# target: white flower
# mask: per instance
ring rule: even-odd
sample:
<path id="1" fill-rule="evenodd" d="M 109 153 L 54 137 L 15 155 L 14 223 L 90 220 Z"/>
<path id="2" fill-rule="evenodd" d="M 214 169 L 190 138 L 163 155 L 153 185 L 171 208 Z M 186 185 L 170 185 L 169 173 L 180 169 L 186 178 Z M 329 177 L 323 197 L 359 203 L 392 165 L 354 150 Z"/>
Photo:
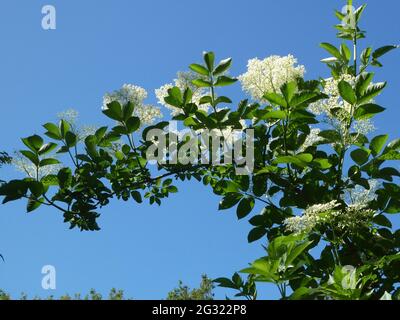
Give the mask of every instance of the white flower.
<path id="1" fill-rule="evenodd" d="M 323 138 L 319 136 L 321 130 L 317 128 L 312 128 L 314 129 L 311 129 L 309 135 L 306 137 L 305 141 L 299 150 L 300 152 L 304 152 L 308 147 L 313 146 L 320 142 L 320 141 L 324 140 Z"/>
<path id="2" fill-rule="evenodd" d="M 51 174 L 56 174 L 62 168 L 61 164 L 50 165 L 42 167 L 39 168 L 38 173 L 36 166 L 19 152 L 16 152 L 11 162 L 17 170 L 25 174 L 27 177 L 35 179 L 38 178 L 39 180 L 44 177 Z"/>
<path id="3" fill-rule="evenodd" d="M 329 78 L 324 80 L 324 86 L 323 93 L 329 96 L 328 99 L 320 100 L 310 105 L 309 110 L 317 115 L 325 114 L 329 117 L 333 117 L 332 113 L 331 113 L 333 109 L 340 108 L 344 110 L 349 116 L 351 112 L 351 106 L 348 102 L 343 101 L 340 95 L 338 87 L 339 82 L 343 80 L 347 82 L 354 87 L 356 79 L 353 75 L 344 74 L 339 79 Z"/>
<path id="4" fill-rule="evenodd" d="M 370 187 L 369 189 L 365 189 L 365 188 L 359 185 L 352 189 L 347 190 L 344 197 L 344 200 L 351 205 L 365 208 L 371 201 L 376 200 L 377 196 L 377 190 L 380 188 L 381 184 L 378 180 L 372 179 L 368 181 Z"/>
<path id="5" fill-rule="evenodd" d="M 163 117 L 160 109 L 154 106 L 144 104 L 144 100 L 147 98 L 147 94 L 146 90 L 138 86 L 130 84 L 124 84 L 121 89 L 115 91 L 111 93 L 106 93 L 103 98 L 103 105 L 102 110 L 107 109 L 107 105 L 114 101 L 117 101 L 123 106 L 130 102 L 135 106 L 134 111 L 134 115 L 140 118 L 142 124 L 148 125 L 154 123 L 155 119 Z"/>
<path id="6" fill-rule="evenodd" d="M 339 229 L 343 232 L 348 232 L 350 233 L 358 229 L 369 225 L 374 215 L 374 210 L 368 209 L 368 203 L 364 202 L 360 202 L 349 204 L 343 209 L 339 209 L 340 203 L 335 200 L 325 204 L 317 204 L 306 209 L 302 215 L 288 218 L 284 221 L 287 230 L 296 234 L 309 233 L 313 231 L 318 224 L 328 224 L 332 228 Z"/>
<path id="7" fill-rule="evenodd" d="M 296 234 L 299 234 L 312 231 L 318 223 L 323 222 L 324 218 L 322 214 L 329 212 L 337 208 L 341 204 L 334 200 L 330 202 L 323 204 L 319 204 L 308 207 L 301 216 L 297 216 L 285 219 L 284 224 L 286 225 L 286 229 Z"/>
<path id="8" fill-rule="evenodd" d="M 96 126 L 86 125 L 84 126 L 83 126 L 76 131 L 78 131 L 77 136 L 78 136 L 78 140 L 83 141 L 89 136 L 95 134 L 98 128 Z"/>
<path id="9" fill-rule="evenodd" d="M 141 104 L 143 105 L 136 105 L 136 106 L 134 110 L 134 115 L 140 118 L 141 123 L 147 125 L 154 123 L 155 119 L 160 118 L 162 118 L 162 114 L 160 109 L 157 107 L 149 105 L 145 105 Z"/>
<path id="10" fill-rule="evenodd" d="M 68 109 L 66 110 L 61 112 L 57 114 L 57 118 L 61 120 L 63 120 L 67 122 L 71 125 L 73 125 L 75 124 L 77 120 L 79 115 L 78 111 L 77 111 L 73 109 Z"/>
<path id="11" fill-rule="evenodd" d="M 121 89 L 114 91 L 110 93 L 106 93 L 103 98 L 103 110 L 106 109 L 108 104 L 114 101 L 118 101 L 122 106 L 131 101 L 134 105 L 139 105 L 143 103 L 143 101 L 147 98 L 147 94 L 146 90 L 138 86 L 130 84 L 124 84 Z"/>
<path id="12" fill-rule="evenodd" d="M 301 65 L 296 65 L 298 60 L 291 55 L 282 57 L 275 55 L 261 60 L 255 58 L 248 61 L 247 72 L 240 76 L 239 79 L 242 85 L 242 89 L 251 96 L 254 100 L 263 102 L 265 101 L 263 97 L 265 93 L 274 92 L 279 92 L 281 86 L 286 83 L 303 77 L 305 72 L 305 67 Z"/>
<path id="13" fill-rule="evenodd" d="M 371 120 L 367 119 L 359 120 L 354 120 L 350 129 L 349 124 L 357 109 L 357 106 L 353 106 L 341 98 L 338 87 L 340 82 L 343 80 L 350 84 L 354 88 L 356 84 L 356 76 L 346 74 L 337 79 L 331 78 L 324 80 L 324 88 L 322 91 L 329 97 L 326 99 L 320 100 L 310 105 L 309 111 L 317 115 L 321 115 L 325 116 L 324 121 L 336 130 L 342 137 L 342 141 L 345 145 L 349 145 L 357 141 L 359 135 L 366 135 L 376 129 Z M 350 134 L 355 132 L 355 135 Z M 373 102 L 371 100 L 366 102 Z"/>
<path id="14" fill-rule="evenodd" d="M 370 119 L 364 119 L 362 120 L 356 120 L 353 124 L 352 129 L 358 134 L 362 135 L 366 135 L 376 130 L 376 128 L 373 123 Z"/>
<path id="15" fill-rule="evenodd" d="M 196 104 L 200 110 L 208 112 L 210 105 L 208 104 L 199 104 L 201 99 L 207 92 L 207 88 L 198 88 L 191 82 L 201 76 L 193 72 L 189 71 L 190 72 L 178 72 L 176 78 L 173 83 L 166 84 L 155 90 L 155 94 L 158 100 L 158 103 L 169 109 L 173 117 L 183 112 L 178 108 L 173 106 L 166 103 L 164 99 L 168 96 L 168 90 L 174 87 L 178 87 L 182 92 L 188 88 L 192 91 L 193 95 L 192 98 L 192 102 Z"/>

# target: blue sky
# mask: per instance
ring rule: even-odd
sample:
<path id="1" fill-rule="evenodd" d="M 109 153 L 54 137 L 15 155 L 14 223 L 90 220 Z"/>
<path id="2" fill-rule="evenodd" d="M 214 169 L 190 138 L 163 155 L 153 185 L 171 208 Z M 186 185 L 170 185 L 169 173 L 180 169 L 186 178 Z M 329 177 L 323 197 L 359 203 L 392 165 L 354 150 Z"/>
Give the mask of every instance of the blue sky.
<path id="1" fill-rule="evenodd" d="M 261 0 L 234 1 L 222 0 L 183 1 L 73 0 L 53 0 L 43 1 L 3 0 L 0 12 L 0 36 L 2 44 L 0 54 L 0 84 L 1 92 L 0 147 L 10 152 L 21 147 L 20 137 L 42 132 L 41 124 L 53 120 L 58 112 L 72 107 L 80 112 L 82 124 L 102 125 L 107 121 L 100 113 L 103 94 L 129 83 L 140 85 L 149 91 L 149 103 L 156 103 L 153 90 L 173 79 L 177 71 L 187 69 L 188 64 L 200 61 L 203 50 L 214 50 L 218 58 L 233 57 L 234 63 L 231 73 L 235 75 L 243 73 L 249 58 L 293 54 L 306 66 L 308 79 L 328 75 L 328 70 L 318 61 L 327 56 L 317 45 L 324 41 L 336 43 L 333 10 L 344 6 L 344 1 L 289 0 L 283 1 Z M 100 232 L 82 233 L 77 230 L 70 231 L 58 212 L 45 208 L 29 215 L 25 213 L 25 202 L 17 202 L 0 207 L 0 252 L 6 257 L 6 263 L 0 263 L 0 287 L 16 296 L 22 291 L 32 295 L 41 295 L 88 292 L 91 287 L 105 294 L 111 287 L 123 288 L 129 297 L 141 299 L 162 299 L 181 280 L 191 286 L 197 285 L 203 272 L 211 277 L 228 276 L 263 254 L 260 242 L 250 245 L 245 241 L 250 227 L 246 221 L 238 222 L 233 211 L 217 212 L 218 198 L 208 189 L 195 182 L 180 185 L 180 192 L 157 207 L 115 201 L 102 211 Z M 380 1 L 370 0 L 361 26 L 368 31 L 368 38 L 361 44 L 375 46 L 400 43 L 399 2 L 394 0 Z M 383 59 L 386 68 L 377 71 L 377 79 L 389 81 L 389 86 L 378 102 L 389 109 L 375 121 L 379 131 L 389 132 L 392 138 L 400 136 L 398 125 L 400 112 L 398 104 L 400 53 L 395 51 Z M 57 31 L 44 31 L 41 27 L 41 7 L 47 4 L 55 5 L 57 12 Z M 41 288 L 41 267 L 48 264 L 57 268 L 57 291 L 46 291 Z M 237 85 L 227 91 L 237 102 L 244 96 Z M 2 168 L 1 175 L 10 179 L 19 175 L 13 168 Z M 265 287 L 262 298 L 276 297 L 276 289 Z M 217 297 L 223 299 L 228 291 L 216 289 Z"/>

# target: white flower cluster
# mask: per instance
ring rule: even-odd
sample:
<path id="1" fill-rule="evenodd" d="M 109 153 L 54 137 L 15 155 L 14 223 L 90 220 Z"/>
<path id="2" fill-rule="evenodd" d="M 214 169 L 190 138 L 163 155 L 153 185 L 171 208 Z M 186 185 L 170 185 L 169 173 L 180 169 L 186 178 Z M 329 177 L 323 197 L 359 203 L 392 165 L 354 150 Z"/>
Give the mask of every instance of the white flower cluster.
<path id="1" fill-rule="evenodd" d="M 335 227 L 343 231 L 347 231 L 351 232 L 353 230 L 358 229 L 363 226 L 367 226 L 369 222 L 370 222 L 374 215 L 375 211 L 367 208 L 365 204 L 352 204 L 348 206 L 347 205 L 346 210 L 342 211 L 333 211 L 329 217 Z"/>
<path id="2" fill-rule="evenodd" d="M 275 92 L 279 92 L 281 86 L 286 83 L 303 77 L 305 73 L 305 67 L 302 65 L 297 65 L 297 59 L 291 55 L 281 57 L 281 56 L 274 55 L 261 60 L 255 58 L 248 61 L 247 72 L 238 77 L 242 85 L 242 89 L 251 96 L 254 101 L 266 102 L 263 97 L 266 93 Z"/>
<path id="3" fill-rule="evenodd" d="M 328 203 L 314 205 L 308 208 L 304 211 L 303 215 L 289 218 L 285 219 L 284 224 L 286 225 L 286 229 L 291 232 L 298 234 L 309 232 L 313 230 L 317 224 L 321 223 L 321 222 L 325 221 L 323 214 L 331 211 L 337 208 L 340 204 L 335 200 Z"/>
<path id="4" fill-rule="evenodd" d="M 200 99 L 206 94 L 207 88 L 198 88 L 191 82 L 201 76 L 193 72 L 189 71 L 190 72 L 178 72 L 176 78 L 173 83 L 166 84 L 155 90 L 155 94 L 158 100 L 158 103 L 169 109 L 173 117 L 183 112 L 178 108 L 173 106 L 166 103 L 164 99 L 168 96 L 168 90 L 174 87 L 178 87 L 182 92 L 188 88 L 193 92 L 192 102 L 196 104 L 200 110 L 208 111 L 211 105 L 207 104 L 200 104 Z"/>
<path id="5" fill-rule="evenodd" d="M 77 134 L 78 140 L 83 141 L 89 136 L 94 135 L 96 132 L 98 128 L 96 126 L 90 125 L 84 125 L 77 130 Z"/>
<path id="6" fill-rule="evenodd" d="M 305 141 L 299 150 L 299 152 L 304 152 L 307 148 L 315 145 L 320 142 L 324 140 L 323 138 L 319 136 L 321 130 L 317 128 L 312 128 L 314 129 L 311 129 L 309 134 L 306 138 Z"/>
<path id="7" fill-rule="evenodd" d="M 103 98 L 103 105 L 102 110 L 107 109 L 107 105 L 114 101 L 118 101 L 122 106 L 130 102 L 134 104 L 134 115 L 140 118 L 142 124 L 147 125 L 154 123 L 155 119 L 163 117 L 160 109 L 154 106 L 146 105 L 142 102 L 147 98 L 147 94 L 146 90 L 138 86 L 130 84 L 124 84 L 121 89 L 114 91 L 111 93 L 106 93 Z"/>
<path id="8" fill-rule="evenodd" d="M 352 106 L 341 98 L 338 87 L 339 82 L 343 80 L 347 82 L 353 87 L 355 87 L 356 79 L 354 76 L 346 74 L 337 79 L 329 78 L 324 81 L 324 87 L 323 92 L 329 97 L 326 99 L 318 101 L 309 106 L 309 110 L 316 115 L 325 115 L 325 121 L 340 133 L 343 138 L 343 140 L 346 144 L 350 144 L 356 140 L 359 135 L 366 135 L 376 129 L 371 120 L 367 119 L 353 121 L 353 122 L 350 132 L 348 129 L 349 120 L 353 115 L 356 110 L 352 108 Z M 350 135 L 351 131 L 358 135 L 351 137 Z"/>
<path id="9" fill-rule="evenodd" d="M 57 114 L 57 118 L 61 120 L 63 120 L 67 122 L 71 125 L 75 124 L 79 116 L 79 115 L 78 111 L 75 110 L 71 108 L 72 109 L 68 109 Z"/>
<path id="10" fill-rule="evenodd" d="M 38 172 L 36 172 L 37 169 L 35 165 L 30 161 L 24 157 L 21 153 L 17 152 L 16 152 L 11 162 L 14 167 L 19 171 L 25 174 L 27 177 L 35 179 L 38 178 L 39 180 L 46 176 L 53 174 L 57 174 L 60 169 L 63 168 L 61 164 L 50 165 L 42 167 L 39 168 Z"/>
<path id="11" fill-rule="evenodd" d="M 58 119 L 66 121 L 70 126 L 70 130 L 77 135 L 77 137 L 79 141 L 83 141 L 90 135 L 94 135 L 98 128 L 97 127 L 93 125 L 89 125 L 79 126 L 78 125 L 79 112 L 73 109 L 68 109 L 57 114 Z"/>
<path id="12" fill-rule="evenodd" d="M 380 181 L 375 179 L 372 179 L 368 181 L 369 185 L 369 189 L 365 189 L 364 187 L 358 185 L 354 188 L 346 191 L 346 192 L 343 198 L 348 203 L 350 203 L 355 206 L 364 207 L 368 206 L 369 203 L 377 198 L 377 190 L 381 187 L 381 183 Z"/>
<path id="13" fill-rule="evenodd" d="M 317 115 L 325 114 L 329 117 L 334 117 L 332 110 L 339 108 L 345 111 L 348 115 L 344 115 L 347 119 L 351 112 L 351 105 L 345 101 L 342 100 L 339 91 L 338 86 L 339 82 L 343 80 L 347 82 L 354 87 L 355 83 L 355 77 L 351 75 L 346 74 L 337 79 L 332 78 L 325 79 L 323 93 L 329 96 L 327 99 L 321 100 L 312 104 L 309 108 L 310 111 Z"/>
<path id="14" fill-rule="evenodd" d="M 285 219 L 286 230 L 287 230 L 296 234 L 310 233 L 318 224 L 329 224 L 333 227 L 341 230 L 350 232 L 363 226 L 367 226 L 373 217 L 375 212 L 372 210 L 367 208 L 368 204 L 366 203 L 354 203 L 346 206 L 346 208 L 342 210 L 339 209 L 340 205 L 338 201 L 335 200 L 325 204 L 317 204 L 306 209 L 302 215 Z"/>

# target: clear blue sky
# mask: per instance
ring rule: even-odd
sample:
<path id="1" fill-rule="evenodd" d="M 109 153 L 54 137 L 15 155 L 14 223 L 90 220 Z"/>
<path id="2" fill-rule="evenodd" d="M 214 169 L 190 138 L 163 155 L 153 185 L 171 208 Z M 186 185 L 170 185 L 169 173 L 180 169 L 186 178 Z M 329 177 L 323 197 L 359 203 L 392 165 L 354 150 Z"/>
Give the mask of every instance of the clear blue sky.
<path id="1" fill-rule="evenodd" d="M 307 67 L 307 78 L 328 75 L 328 70 L 318 61 L 327 55 L 317 46 L 322 41 L 335 42 L 333 9 L 342 7 L 345 1 L 201 0 L 140 1 L 116 0 L 52 0 L 44 1 L 2 0 L 0 7 L 0 85 L 1 91 L 0 148 L 10 152 L 21 147 L 19 138 L 34 133 L 42 133 L 40 125 L 53 119 L 57 112 L 72 107 L 80 111 L 82 123 L 101 125 L 106 121 L 100 111 L 103 94 L 127 83 L 139 84 L 150 92 L 149 103 L 156 103 L 153 90 L 174 78 L 176 71 L 185 70 L 190 63 L 200 61 L 202 50 L 214 50 L 219 58 L 234 57 L 233 75 L 245 72 L 248 58 L 261 58 L 274 54 L 285 55 L 292 53 Z M 247 221 L 238 222 L 233 212 L 217 212 L 218 198 L 199 183 L 180 184 L 180 192 L 166 201 L 160 208 L 115 201 L 102 211 L 100 232 L 82 233 L 77 230 L 69 231 L 59 212 L 44 208 L 29 215 L 25 213 L 25 202 L 19 202 L 0 207 L 0 252 L 6 257 L 6 263 L 0 263 L 0 287 L 16 295 L 23 291 L 31 295 L 42 295 L 87 292 L 94 287 L 104 294 L 112 287 L 124 289 L 128 296 L 141 299 L 164 298 L 180 279 L 191 286 L 197 285 L 203 272 L 212 277 L 227 276 L 263 254 L 260 242 L 248 245 L 246 239 L 250 227 Z M 368 39 L 363 44 L 378 46 L 400 42 L 399 0 L 367 0 L 368 6 L 362 25 L 368 32 Z M 400 136 L 398 124 L 400 117 L 398 98 L 400 83 L 400 52 L 394 52 L 384 59 L 385 70 L 377 70 L 377 79 L 389 81 L 389 86 L 378 102 L 389 110 L 375 121 L 379 131 L 389 132 L 392 138 Z M 50 3 L 57 8 L 57 31 L 44 31 L 41 27 L 41 7 Z M 57 291 L 46 291 L 41 288 L 41 267 L 48 263 L 57 268 Z M 3 168 L 1 174 L 7 178 L 19 176 L 13 168 Z M 261 296 L 267 298 L 276 297 L 276 290 L 268 287 Z M 238 84 L 231 92 L 236 102 L 242 97 Z M 223 298 L 228 291 L 217 289 L 217 298 Z"/>

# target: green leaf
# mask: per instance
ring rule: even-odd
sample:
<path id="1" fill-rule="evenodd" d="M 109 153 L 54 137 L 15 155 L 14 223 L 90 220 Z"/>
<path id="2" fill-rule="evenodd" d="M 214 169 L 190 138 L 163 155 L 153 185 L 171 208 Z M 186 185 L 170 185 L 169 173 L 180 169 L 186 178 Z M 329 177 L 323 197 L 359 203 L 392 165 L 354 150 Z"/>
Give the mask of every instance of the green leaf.
<path id="1" fill-rule="evenodd" d="M 107 131 L 107 126 L 104 126 L 100 128 L 95 132 L 95 135 L 99 141 L 103 139 L 104 138 Z"/>
<path id="2" fill-rule="evenodd" d="M 361 54 L 361 62 L 364 64 L 362 65 L 367 65 L 370 59 L 372 51 L 372 49 L 373 48 L 369 47 L 364 50 L 363 51 Z"/>
<path id="3" fill-rule="evenodd" d="M 382 83 L 377 83 L 369 86 L 369 87 L 358 101 L 359 104 L 361 105 L 367 103 L 368 103 L 374 98 L 381 93 L 381 91 L 385 88 L 386 84 L 386 82 L 380 82 Z"/>
<path id="4" fill-rule="evenodd" d="M 30 149 L 35 152 L 35 153 L 39 151 L 39 150 L 42 146 L 44 142 L 42 138 L 41 137 L 37 135 L 34 135 L 29 137 L 21 139 L 24 144 Z"/>
<path id="5" fill-rule="evenodd" d="M 62 189 L 67 188 L 71 185 L 72 181 L 72 172 L 70 168 L 63 168 L 58 172 L 57 176 L 60 188 Z"/>
<path id="6" fill-rule="evenodd" d="M 118 121 L 123 121 L 122 108 L 119 102 L 117 101 L 113 101 L 107 105 L 107 108 L 102 111 L 103 113 L 104 114 L 111 119 Z"/>
<path id="7" fill-rule="evenodd" d="M 137 117 L 130 117 L 126 122 L 126 127 L 128 131 L 128 133 L 132 133 L 136 131 L 140 128 L 141 123 L 139 118 Z"/>
<path id="8" fill-rule="evenodd" d="M 325 96 L 319 93 L 313 92 L 302 92 L 294 95 L 295 96 L 291 99 L 290 106 L 294 108 L 300 105 L 307 103 L 315 102 L 315 101 L 325 97 Z"/>
<path id="9" fill-rule="evenodd" d="M 282 95 L 272 92 L 270 93 L 268 93 L 264 94 L 264 98 L 272 104 L 278 106 L 287 107 L 287 103 L 285 99 Z"/>
<path id="10" fill-rule="evenodd" d="M 226 71 L 230 68 L 232 61 L 231 57 L 226 59 L 222 60 L 219 64 L 215 69 L 213 73 L 214 75 L 218 75 L 225 72 Z"/>
<path id="11" fill-rule="evenodd" d="M 170 89 L 168 89 L 168 92 L 169 96 L 165 98 L 165 102 L 176 107 L 181 107 L 183 103 L 183 99 L 181 91 L 178 87 L 174 87 Z"/>
<path id="12" fill-rule="evenodd" d="M 370 155 L 370 151 L 365 149 L 356 149 L 350 153 L 351 158 L 359 165 L 361 165 L 365 164 L 368 160 Z"/>
<path id="13" fill-rule="evenodd" d="M 203 66 L 198 64 L 191 64 L 189 67 L 191 70 L 201 75 L 209 76 L 207 75 L 209 75 L 209 71 Z"/>
<path id="14" fill-rule="evenodd" d="M 172 193 L 176 193 L 178 192 L 178 188 L 175 186 L 171 186 L 167 187 L 168 192 Z"/>
<path id="15" fill-rule="evenodd" d="M 50 165 L 53 165 L 60 164 L 60 161 L 56 159 L 48 158 L 49 159 L 44 159 L 40 161 L 39 166 L 42 167 Z"/>
<path id="16" fill-rule="evenodd" d="M 93 158 L 97 157 L 98 153 L 97 152 L 97 139 L 94 135 L 90 135 L 85 139 L 85 143 L 86 149 L 89 155 Z"/>
<path id="17" fill-rule="evenodd" d="M 70 129 L 70 125 L 67 121 L 63 120 L 61 120 L 60 119 L 59 128 L 61 135 L 62 138 L 65 138 L 66 134 Z"/>
<path id="18" fill-rule="evenodd" d="M 190 103 L 192 101 L 193 93 L 190 88 L 186 88 L 183 95 L 183 104 L 186 105 Z"/>
<path id="19" fill-rule="evenodd" d="M 384 111 L 386 109 L 376 104 L 371 104 L 373 103 L 370 104 L 366 104 L 359 106 L 356 110 L 354 114 L 354 118 L 357 120 L 361 120 L 368 119 L 372 118 L 373 116 Z"/>
<path id="20" fill-rule="evenodd" d="M 344 100 L 352 105 L 354 105 L 357 101 L 357 99 L 356 94 L 351 85 L 347 82 L 343 80 L 339 82 L 338 86 L 339 92 L 341 96 Z"/>
<path id="21" fill-rule="evenodd" d="M 282 119 L 280 120 L 286 119 L 287 115 L 288 114 L 284 111 L 276 110 L 267 113 L 260 118 L 261 120 L 274 119 Z"/>
<path id="22" fill-rule="evenodd" d="M 223 96 L 218 97 L 215 101 L 216 106 L 217 105 L 221 103 L 225 103 L 229 104 L 233 102 L 232 101 L 230 98 Z"/>
<path id="23" fill-rule="evenodd" d="M 297 84 L 295 81 L 291 81 L 293 82 L 285 83 L 280 89 L 287 103 L 287 105 L 289 105 L 295 94 L 297 90 Z"/>
<path id="24" fill-rule="evenodd" d="M 381 160 L 388 161 L 396 160 L 400 160 L 400 154 L 399 152 L 394 150 L 391 150 L 382 155 L 377 159 Z"/>
<path id="25" fill-rule="evenodd" d="M 70 131 L 68 131 L 65 135 L 65 141 L 68 148 L 72 148 L 73 147 L 77 144 L 78 140 L 76 134 Z"/>
<path id="26" fill-rule="evenodd" d="M 213 52 L 204 52 L 203 55 L 204 60 L 209 72 L 211 73 L 214 69 L 214 66 L 215 56 Z"/>
<path id="27" fill-rule="evenodd" d="M 312 162 L 313 158 L 314 157 L 310 154 L 304 153 L 303 154 L 299 154 L 295 156 L 282 156 L 274 160 L 275 165 L 276 164 L 280 164 L 285 163 L 294 164 L 302 168 L 307 167 L 310 162 Z"/>
<path id="28" fill-rule="evenodd" d="M 248 235 L 248 242 L 251 243 L 256 241 L 260 239 L 264 236 L 266 235 L 267 231 L 264 227 L 256 227 L 251 230 Z"/>
<path id="29" fill-rule="evenodd" d="M 136 191 L 132 191 L 131 194 L 132 198 L 138 203 L 142 203 L 143 199 L 142 201 L 142 197 L 140 193 L 141 192 Z"/>
<path id="30" fill-rule="evenodd" d="M 245 217 L 251 212 L 254 207 L 255 202 L 254 199 L 255 198 L 248 198 L 246 197 L 241 200 L 237 208 L 237 215 L 238 219 L 241 219 Z"/>
<path id="31" fill-rule="evenodd" d="M 57 140 L 61 140 L 61 133 L 57 125 L 52 123 L 47 123 L 44 125 L 42 126 L 48 131 L 44 134 L 51 138 Z"/>
<path id="32" fill-rule="evenodd" d="M 328 169 L 332 167 L 332 163 L 330 163 L 329 159 L 314 159 L 312 163 L 316 165 L 319 169 L 324 170 Z"/>
<path id="33" fill-rule="evenodd" d="M 32 151 L 24 150 L 23 150 L 19 152 L 30 160 L 35 166 L 39 165 L 39 159 L 38 155 L 34 153 Z"/>
<path id="34" fill-rule="evenodd" d="M 196 79 L 192 81 L 193 84 L 198 87 L 210 87 L 213 85 L 210 82 L 202 79 Z"/>
<path id="35" fill-rule="evenodd" d="M 373 59 L 375 60 L 379 58 L 389 52 L 395 49 L 399 48 L 399 46 L 397 45 L 388 45 L 379 48 L 374 51 L 372 55 Z"/>
<path id="36" fill-rule="evenodd" d="M 44 187 L 42 183 L 37 181 L 29 181 L 28 186 L 29 189 L 33 195 L 37 198 L 38 198 L 43 195 L 44 191 Z"/>
<path id="37" fill-rule="evenodd" d="M 340 49 L 340 53 L 343 58 L 343 60 L 344 60 L 348 62 L 350 60 L 351 56 L 351 52 L 347 45 L 344 43 L 342 43 Z"/>
<path id="38" fill-rule="evenodd" d="M 39 149 L 38 154 L 40 155 L 44 155 L 54 150 L 57 146 L 57 144 L 53 143 L 49 143 L 45 144 Z"/>
<path id="39" fill-rule="evenodd" d="M 42 178 L 41 181 L 45 186 L 58 186 L 58 180 L 57 175 L 51 174 L 49 175 L 47 175 Z"/>
<path id="40" fill-rule="evenodd" d="M 374 75 L 373 73 L 363 73 L 357 77 L 356 84 L 356 92 L 358 97 L 362 97 L 365 93 L 366 89 L 367 90 L 373 79 Z"/>
<path id="41" fill-rule="evenodd" d="M 241 200 L 242 196 L 241 194 L 237 193 L 230 193 L 227 195 L 220 201 L 218 210 L 225 210 L 233 207 L 234 206 Z"/>
<path id="42" fill-rule="evenodd" d="M 122 116 L 124 121 L 126 121 L 132 116 L 134 109 L 134 105 L 133 103 L 129 101 L 128 103 L 123 106 L 122 111 Z"/>
<path id="43" fill-rule="evenodd" d="M 389 203 L 384 212 L 391 214 L 396 214 L 400 213 L 400 201 L 396 199 L 391 199 L 389 202 Z"/>
<path id="44" fill-rule="evenodd" d="M 218 87 L 227 86 L 232 84 L 236 82 L 238 80 L 230 77 L 224 76 L 219 76 L 217 80 L 214 85 Z"/>
<path id="45" fill-rule="evenodd" d="M 212 281 L 216 283 L 217 283 L 219 287 L 226 288 L 234 289 L 238 289 L 235 283 L 231 282 L 233 281 L 227 278 L 218 278 Z"/>
<path id="46" fill-rule="evenodd" d="M 41 206 L 43 199 L 44 198 L 39 199 L 39 201 L 36 201 L 34 197 L 30 197 L 28 200 L 27 207 L 27 212 L 29 213 L 37 209 Z"/>
<path id="47" fill-rule="evenodd" d="M 373 155 L 376 156 L 381 152 L 387 141 L 389 137 L 387 134 L 385 135 L 380 135 L 373 138 L 370 144 L 370 149 Z"/>
<path id="48" fill-rule="evenodd" d="M 201 98 L 199 102 L 200 105 L 205 104 L 211 104 L 212 102 L 212 97 L 210 96 L 205 96 L 201 97 Z"/>
<path id="49" fill-rule="evenodd" d="M 392 224 L 390 220 L 384 215 L 383 214 L 379 214 L 373 218 L 373 222 L 378 225 L 390 228 L 392 228 Z"/>
<path id="50" fill-rule="evenodd" d="M 340 60 L 342 60 L 342 56 L 337 48 L 331 44 L 327 43 L 321 43 L 320 46 L 321 47 L 327 51 L 336 58 Z"/>

